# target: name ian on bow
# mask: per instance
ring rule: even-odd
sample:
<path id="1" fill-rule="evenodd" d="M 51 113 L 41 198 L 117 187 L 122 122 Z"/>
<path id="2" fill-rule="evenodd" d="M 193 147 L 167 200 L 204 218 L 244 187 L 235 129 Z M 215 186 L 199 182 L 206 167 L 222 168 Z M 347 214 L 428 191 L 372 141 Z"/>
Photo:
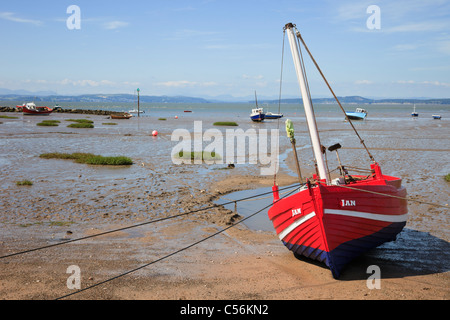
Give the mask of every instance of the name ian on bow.
<path id="1" fill-rule="evenodd" d="M 356 201 L 354 200 L 341 200 L 341 207 L 345 207 L 354 206 L 352 207 L 356 206 Z"/>
<path id="2" fill-rule="evenodd" d="M 296 216 L 297 215 L 301 214 L 301 208 L 297 208 L 299 209 L 292 209 L 292 217 Z"/>

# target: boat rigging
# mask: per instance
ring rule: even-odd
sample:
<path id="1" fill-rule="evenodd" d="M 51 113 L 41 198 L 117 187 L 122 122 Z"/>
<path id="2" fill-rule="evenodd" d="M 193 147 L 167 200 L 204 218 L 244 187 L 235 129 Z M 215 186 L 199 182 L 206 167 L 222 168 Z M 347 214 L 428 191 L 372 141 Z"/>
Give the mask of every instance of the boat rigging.
<path id="1" fill-rule="evenodd" d="M 289 22 L 283 30 L 288 36 L 296 73 L 300 89 L 315 160 L 317 173 L 295 194 L 280 200 L 275 177 L 273 187 L 274 203 L 268 214 L 282 243 L 297 256 L 305 256 L 324 263 L 331 269 L 333 277 L 338 278 L 346 264 L 363 253 L 386 242 L 395 240 L 397 235 L 401 232 L 407 221 L 407 211 L 406 190 L 401 184 L 401 178 L 384 175 L 346 113 L 295 26 Z M 326 148 L 321 144 L 300 46 L 304 46 L 309 55 L 368 154 L 371 161 L 369 175 L 350 175 L 346 167 L 342 165 L 337 150 L 342 146 L 338 144 L 329 147 L 328 151 L 336 151 L 341 177 L 332 180 L 326 165 Z M 286 130 L 295 150 L 294 128 L 289 119 L 286 122 Z M 303 179 L 299 171 L 299 181 Z"/>

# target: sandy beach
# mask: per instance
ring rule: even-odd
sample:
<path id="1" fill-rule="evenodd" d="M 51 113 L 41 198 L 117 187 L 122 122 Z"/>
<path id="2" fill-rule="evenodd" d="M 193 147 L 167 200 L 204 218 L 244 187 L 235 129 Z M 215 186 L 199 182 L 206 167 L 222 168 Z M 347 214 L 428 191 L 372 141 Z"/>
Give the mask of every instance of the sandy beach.
<path id="1" fill-rule="evenodd" d="M 444 116 L 442 121 L 424 120 L 384 121 L 378 120 L 376 112 L 365 124 L 356 124 L 385 174 L 401 176 L 411 198 L 422 202 L 409 202 L 409 219 L 405 229 L 395 242 L 386 244 L 353 261 L 345 270 L 339 280 L 333 279 L 330 270 L 318 263 L 296 259 L 281 243 L 273 230 L 257 230 L 245 222 L 228 228 L 246 215 L 220 206 L 204 210 L 237 191 L 256 189 L 270 191 L 275 177 L 259 175 L 262 165 L 239 165 L 228 169 L 227 164 L 173 165 L 169 154 L 176 142 L 171 141 L 172 132 L 180 127 L 192 131 L 194 119 L 203 121 L 203 130 L 214 128 L 212 119 L 195 111 L 191 114 L 167 114 L 167 121 L 154 116 L 113 121 L 118 125 L 108 125 L 108 117 L 95 115 L 54 114 L 47 118 L 62 121 L 58 127 L 40 127 L 36 125 L 43 117 L 25 117 L 20 114 L 2 113 L 18 119 L 0 119 L 0 165 L 2 169 L 0 180 L 0 256 L 72 240 L 197 210 L 191 214 L 7 258 L 0 259 L 0 300 L 53 300 L 77 291 L 67 287 L 68 267 L 77 265 L 81 272 L 81 288 L 87 288 L 145 265 L 146 267 L 63 299 L 86 300 L 422 300 L 450 299 L 450 224 L 449 209 L 424 203 L 448 205 L 450 184 L 443 179 L 449 169 L 448 164 L 450 126 Z M 342 158 L 357 165 L 366 163 L 364 152 L 346 123 L 328 115 L 318 120 L 323 139 L 328 145 L 339 142 L 343 145 Z M 40 159 L 39 155 L 48 152 L 90 152 L 103 155 L 122 155 L 132 157 L 134 165 L 125 167 L 92 166 L 65 160 Z M 296 183 L 295 168 L 288 140 L 282 132 L 280 166 L 276 182 L 282 187 Z M 298 149 L 305 177 L 311 174 L 311 158 L 304 120 L 297 115 L 290 114 L 298 128 Z M 381 269 L 381 289 L 368 288 L 368 268 L 373 264 Z M 66 119 L 87 118 L 95 122 L 95 129 L 68 129 Z M 246 117 L 231 118 L 244 130 L 255 126 Z M 33 186 L 17 186 L 16 181 L 32 180 Z M 257 128 L 273 129 L 275 124 L 270 122 Z M 259 215 L 251 219 L 268 220 L 267 216 Z M 330 168 L 336 166 L 336 160 L 329 158 Z M 150 136 L 153 130 L 160 131 L 157 137 Z M 263 208 L 259 205 L 252 208 L 253 213 Z M 214 237 L 188 247 L 216 233 Z M 153 263 L 174 252 L 178 253 Z"/>

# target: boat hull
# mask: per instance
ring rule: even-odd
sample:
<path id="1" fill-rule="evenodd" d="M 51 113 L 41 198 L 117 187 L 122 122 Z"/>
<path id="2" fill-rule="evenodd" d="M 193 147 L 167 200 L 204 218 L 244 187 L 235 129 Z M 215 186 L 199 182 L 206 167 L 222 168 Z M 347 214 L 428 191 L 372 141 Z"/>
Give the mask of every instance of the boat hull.
<path id="1" fill-rule="evenodd" d="M 260 122 L 264 121 L 266 117 L 265 116 L 264 114 L 258 114 L 256 115 L 250 116 L 251 120 L 255 122 Z"/>
<path id="2" fill-rule="evenodd" d="M 283 115 L 281 114 L 266 114 L 265 117 L 265 119 L 279 119 L 283 117 Z"/>
<path id="3" fill-rule="evenodd" d="M 36 110 L 32 110 L 28 109 L 25 107 L 22 108 L 23 115 L 32 115 L 45 116 L 50 115 L 53 111 L 54 110 L 44 107 L 40 108 L 36 108 Z"/>
<path id="4" fill-rule="evenodd" d="M 366 118 L 367 114 L 363 113 L 349 112 L 346 113 L 346 114 L 349 119 L 354 120 L 364 120 Z"/>
<path id="5" fill-rule="evenodd" d="M 133 116 L 130 114 L 111 114 L 110 117 L 112 119 L 117 119 L 115 120 L 122 119 L 129 119 Z"/>
<path id="6" fill-rule="evenodd" d="M 334 278 L 338 278 L 346 265 L 351 261 L 365 252 L 386 242 L 393 241 L 405 226 L 407 218 L 407 202 L 403 199 L 406 195 L 406 189 L 401 186 L 401 180 L 393 177 L 387 177 L 391 180 L 371 180 L 347 185 L 353 189 L 336 186 L 319 185 L 314 187 L 310 186 L 294 195 L 276 202 L 269 211 L 269 216 L 282 243 L 297 256 L 304 256 L 322 262 L 329 267 Z"/>

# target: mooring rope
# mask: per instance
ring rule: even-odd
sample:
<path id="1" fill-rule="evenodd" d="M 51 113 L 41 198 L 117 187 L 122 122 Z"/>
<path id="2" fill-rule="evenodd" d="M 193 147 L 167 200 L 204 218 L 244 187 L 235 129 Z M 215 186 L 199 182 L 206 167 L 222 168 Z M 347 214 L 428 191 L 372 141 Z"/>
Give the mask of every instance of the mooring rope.
<path id="1" fill-rule="evenodd" d="M 57 298 L 54 300 L 60 300 L 74 295 L 82 292 L 96 287 L 135 272 L 156 263 L 164 260 L 168 258 L 191 248 L 216 236 L 223 233 L 228 230 L 236 226 L 253 217 L 272 206 L 274 204 L 289 196 L 297 190 L 295 189 L 285 196 L 248 216 L 236 222 L 231 225 L 208 236 L 187 246 L 158 259 L 123 273 L 111 278 L 105 280 L 90 286 Z"/>
<path id="2" fill-rule="evenodd" d="M 211 206 L 190 211 L 167 217 L 157 219 L 149 221 L 134 225 L 124 227 L 107 231 L 93 235 L 91 235 L 75 239 L 70 239 L 66 241 L 36 248 L 26 250 L 6 255 L 0 257 L 0 260 L 3 259 L 12 257 L 41 250 L 59 246 L 88 239 L 122 231 L 140 227 L 151 224 L 185 216 L 207 210 L 225 206 L 231 204 L 238 202 L 244 201 L 269 194 L 273 194 L 273 191 L 270 191 L 256 195 L 247 197 L 240 199 L 234 200 L 221 204 L 216 204 Z M 287 190 L 293 188 L 298 188 L 302 185 L 299 184 L 294 185 L 282 188 L 279 190 L 282 191 Z M 259 200 L 270 198 L 268 197 L 260 199 Z"/>

